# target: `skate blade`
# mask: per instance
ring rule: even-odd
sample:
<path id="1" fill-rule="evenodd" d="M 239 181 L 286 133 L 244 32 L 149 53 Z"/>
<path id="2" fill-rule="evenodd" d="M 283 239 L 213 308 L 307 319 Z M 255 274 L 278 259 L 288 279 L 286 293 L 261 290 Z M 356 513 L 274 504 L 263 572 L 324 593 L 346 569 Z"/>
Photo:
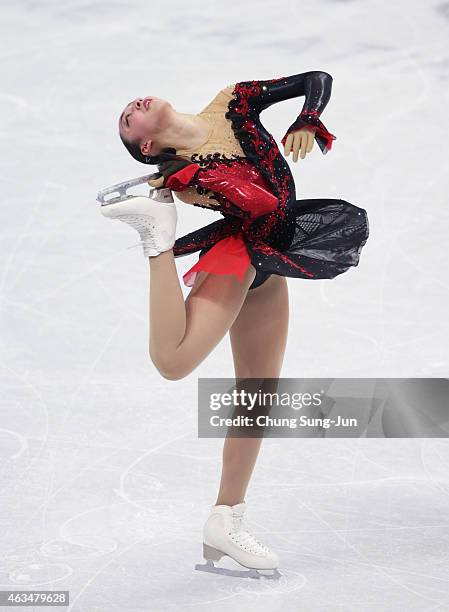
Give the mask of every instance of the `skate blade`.
<path id="1" fill-rule="evenodd" d="M 98 192 L 97 199 L 102 205 L 107 205 L 113 203 L 112 200 L 116 201 L 120 201 L 126 198 L 128 189 L 148 182 L 152 177 L 153 175 L 140 176 L 140 177 L 119 183 L 113 185 Z M 118 197 L 106 200 L 106 196 L 110 195 L 115 193 L 118 194 Z"/>
<path id="2" fill-rule="evenodd" d="M 215 566 L 213 561 L 207 560 L 205 564 L 196 564 L 194 570 L 234 577 L 258 579 L 262 578 L 274 580 L 278 580 L 282 575 L 277 569 L 271 570 L 260 570 L 256 569 L 238 570 L 234 570 Z"/>
<path id="3" fill-rule="evenodd" d="M 116 203 L 126 201 L 134 197 L 139 197 L 140 193 L 129 193 L 128 190 L 134 187 L 144 184 L 148 184 L 148 181 L 156 175 L 153 174 L 151 175 L 146 175 L 113 185 L 98 192 L 96 200 L 103 206 L 107 206 Z M 162 203 L 173 203 L 173 199 L 171 194 L 171 190 L 167 188 L 158 188 L 160 189 L 150 188 L 149 198 Z"/>
<path id="4" fill-rule="evenodd" d="M 101 202 L 100 203 L 101 208 L 104 208 L 112 204 L 115 204 L 119 202 L 123 202 L 127 200 L 132 198 L 132 196 L 125 196 L 123 197 L 119 197 L 111 198 L 108 200 Z"/>

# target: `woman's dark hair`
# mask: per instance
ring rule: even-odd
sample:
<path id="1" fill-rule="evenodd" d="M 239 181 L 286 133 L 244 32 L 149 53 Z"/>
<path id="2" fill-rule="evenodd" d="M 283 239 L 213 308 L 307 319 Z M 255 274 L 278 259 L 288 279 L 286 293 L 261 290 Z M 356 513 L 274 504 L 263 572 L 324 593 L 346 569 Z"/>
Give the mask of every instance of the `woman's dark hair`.
<path id="1" fill-rule="evenodd" d="M 149 156 L 142 154 L 139 145 L 135 142 L 127 141 L 120 133 L 120 137 L 123 143 L 133 158 L 142 163 L 147 164 L 153 164 L 158 166 L 158 174 L 164 177 L 165 181 L 172 174 L 177 172 L 186 166 L 191 164 L 192 162 L 176 154 L 176 149 L 167 147 L 161 150 L 159 154 L 155 156 Z"/>
<path id="2" fill-rule="evenodd" d="M 168 161 L 179 158 L 176 154 L 176 149 L 172 148 L 164 148 L 158 155 L 154 156 L 148 155 L 144 155 L 141 151 L 139 144 L 135 142 L 130 141 L 124 138 L 120 132 L 119 133 L 120 137 L 124 145 L 133 158 L 144 164 L 160 165 L 164 161 Z"/>
<path id="3" fill-rule="evenodd" d="M 152 156 L 144 155 L 141 151 L 139 144 L 135 142 L 125 139 L 119 131 L 120 137 L 124 145 L 133 158 L 142 163 L 147 164 L 157 164 L 158 162 L 156 158 Z"/>

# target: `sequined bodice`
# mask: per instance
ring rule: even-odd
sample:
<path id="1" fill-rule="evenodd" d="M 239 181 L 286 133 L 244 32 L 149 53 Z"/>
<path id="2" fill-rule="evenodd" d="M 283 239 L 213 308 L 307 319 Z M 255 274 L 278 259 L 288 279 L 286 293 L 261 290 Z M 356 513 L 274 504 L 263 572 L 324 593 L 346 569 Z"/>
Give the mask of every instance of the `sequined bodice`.
<path id="1" fill-rule="evenodd" d="M 210 128 L 209 133 L 205 142 L 200 146 L 193 149 L 177 149 L 177 154 L 189 160 L 197 163 L 201 166 L 205 166 L 213 159 L 223 159 L 228 160 L 247 159 L 239 142 L 235 137 L 230 120 L 225 117 L 229 102 L 232 98 L 233 85 L 229 85 L 218 93 L 215 97 L 198 115 L 208 122 Z M 186 203 L 200 205 L 213 208 L 217 201 L 209 194 L 199 194 L 194 187 L 182 192 L 175 192 L 177 198 Z"/>

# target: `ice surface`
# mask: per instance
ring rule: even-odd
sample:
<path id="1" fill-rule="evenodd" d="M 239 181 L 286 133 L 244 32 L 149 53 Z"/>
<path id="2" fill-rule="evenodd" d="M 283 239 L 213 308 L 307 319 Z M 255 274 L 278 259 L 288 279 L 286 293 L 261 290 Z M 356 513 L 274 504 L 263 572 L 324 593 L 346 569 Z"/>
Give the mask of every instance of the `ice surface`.
<path id="1" fill-rule="evenodd" d="M 201 559 L 201 529 L 218 488 L 222 441 L 196 439 L 197 377 L 234 374 L 228 338 L 186 380 L 163 380 L 148 358 L 148 271 L 131 229 L 101 217 L 95 197 L 100 188 L 152 171 L 130 158 L 117 137 L 117 117 L 126 103 L 138 96 L 153 95 L 170 100 L 179 112 L 199 112 L 222 87 L 239 80 L 272 78 L 317 69 L 333 74 L 333 96 L 321 119 L 338 140 L 325 158 L 317 148 L 304 160 L 292 163 L 299 197 L 340 197 L 368 209 L 371 235 L 357 268 L 331 281 L 289 280 L 291 315 L 283 377 L 438 377 L 448 375 L 447 270 L 448 50 L 449 4 L 440 1 L 410 2 L 327 1 L 282 3 L 246 0 L 244 16 L 241 2 L 194 2 L 2 0 L 0 12 L 1 208 L 0 282 L 1 286 L 0 452 L 1 488 L 1 589 L 70 589 L 72 612 L 214 611 L 438 611 L 449 610 L 448 447 L 447 440 L 265 440 L 248 493 L 248 520 L 254 532 L 281 555 L 281 581 L 245 580 L 193 571 Z M 278 142 L 303 105 L 299 99 L 268 108 L 263 119 Z M 180 205 L 179 231 L 185 233 L 219 218 L 215 212 Z M 178 260 L 179 276 L 196 261 L 196 255 Z"/>

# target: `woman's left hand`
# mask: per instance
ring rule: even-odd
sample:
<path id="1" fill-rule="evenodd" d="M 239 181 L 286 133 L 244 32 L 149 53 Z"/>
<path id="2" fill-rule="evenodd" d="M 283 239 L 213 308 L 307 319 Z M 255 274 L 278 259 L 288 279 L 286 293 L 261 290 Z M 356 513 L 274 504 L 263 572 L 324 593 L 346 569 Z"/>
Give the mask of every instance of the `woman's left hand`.
<path id="1" fill-rule="evenodd" d="M 293 151 L 293 161 L 297 163 L 299 150 L 301 150 L 301 159 L 305 158 L 306 154 L 312 150 L 314 142 L 314 131 L 304 128 L 293 132 L 289 133 L 285 142 L 284 151 L 285 157 L 288 157 L 289 153 Z"/>

